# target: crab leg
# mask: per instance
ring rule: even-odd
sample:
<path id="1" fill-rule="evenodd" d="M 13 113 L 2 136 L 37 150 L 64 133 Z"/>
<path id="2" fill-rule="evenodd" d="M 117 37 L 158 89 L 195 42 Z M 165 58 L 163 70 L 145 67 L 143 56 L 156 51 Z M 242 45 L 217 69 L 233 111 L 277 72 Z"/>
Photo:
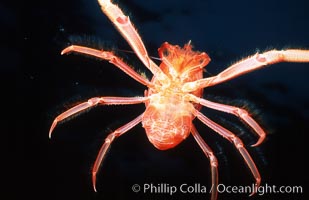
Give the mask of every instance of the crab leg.
<path id="1" fill-rule="evenodd" d="M 266 136 L 266 134 L 264 130 L 261 127 L 250 115 L 246 110 L 236 107 L 213 102 L 200 98 L 197 97 L 191 94 L 188 95 L 190 100 L 196 103 L 198 103 L 209 108 L 211 108 L 220 111 L 229 113 L 234 115 L 240 118 L 246 122 L 259 136 L 259 140 L 254 144 L 251 146 L 256 146 L 262 143 Z"/>
<path id="2" fill-rule="evenodd" d="M 96 175 L 101 164 L 107 152 L 111 145 L 114 140 L 115 139 L 125 133 L 131 129 L 143 120 L 142 119 L 143 113 L 136 118 L 128 123 L 117 129 L 113 132 L 109 134 L 106 138 L 104 143 L 100 149 L 94 164 L 92 171 L 92 182 L 94 191 L 96 192 Z"/>
<path id="3" fill-rule="evenodd" d="M 94 97 L 85 102 L 79 104 L 57 116 L 54 120 L 51 126 L 49 133 L 49 138 L 51 138 L 51 135 L 54 129 L 58 123 L 59 122 L 69 117 L 87 109 L 95 106 L 99 104 L 104 105 L 119 105 L 136 104 L 145 102 L 148 98 L 146 97 Z"/>
<path id="4" fill-rule="evenodd" d="M 194 138 L 206 156 L 210 159 L 211 173 L 212 180 L 211 195 L 211 200 L 215 200 L 217 199 L 218 191 L 217 193 L 218 179 L 218 163 L 217 159 L 214 154 L 210 147 L 209 147 L 200 135 L 193 124 L 192 124 L 191 128 L 191 132 Z"/>
<path id="5" fill-rule="evenodd" d="M 205 124 L 223 137 L 233 143 L 238 150 L 242 156 L 254 177 L 256 181 L 255 185 L 257 189 L 260 186 L 261 178 L 260 174 L 253 160 L 248 152 L 244 146 L 243 142 L 234 134 L 225 128 L 211 120 L 201 113 L 199 111 L 195 110 L 195 116 Z M 251 196 L 256 193 L 256 189 L 249 195 Z"/>
<path id="6" fill-rule="evenodd" d="M 280 51 L 276 50 L 272 50 L 261 54 L 258 53 L 241 61 L 236 63 L 228 68 L 217 75 L 212 77 L 202 79 L 184 84 L 182 88 L 183 92 L 191 92 L 201 88 L 212 86 L 234 78 L 239 76 L 250 72 L 271 64 L 282 62 L 309 62 L 309 50 L 288 49 Z"/>
<path id="7" fill-rule="evenodd" d="M 131 77 L 140 83 L 149 87 L 151 87 L 152 84 L 145 78 L 136 72 L 129 66 L 119 58 L 112 53 L 113 52 L 98 50 L 86 47 L 76 45 L 72 45 L 62 50 L 61 55 L 66 54 L 72 52 L 76 52 L 84 54 L 93 56 L 108 61 L 116 66 Z"/>
<path id="8" fill-rule="evenodd" d="M 131 47 L 134 51 L 138 57 L 149 70 L 157 77 L 162 78 L 166 78 L 164 73 L 161 70 L 149 57 L 146 49 L 139 35 L 130 21 L 129 17 L 125 15 L 124 14 L 120 8 L 109 0 L 98 0 L 102 10 L 107 16 Z"/>

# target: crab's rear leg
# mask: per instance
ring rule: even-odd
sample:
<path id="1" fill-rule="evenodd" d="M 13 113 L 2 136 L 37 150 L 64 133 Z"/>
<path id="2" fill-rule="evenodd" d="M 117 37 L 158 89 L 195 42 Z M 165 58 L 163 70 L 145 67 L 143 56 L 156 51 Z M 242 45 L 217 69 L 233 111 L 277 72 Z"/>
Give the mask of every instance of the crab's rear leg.
<path id="1" fill-rule="evenodd" d="M 265 132 L 262 128 L 250 115 L 246 110 L 234 106 L 226 105 L 209 101 L 201 98 L 199 98 L 191 94 L 188 94 L 190 100 L 196 103 L 198 103 L 209 108 L 210 108 L 224 112 L 226 112 L 234 115 L 240 118 L 254 130 L 259 136 L 259 140 L 254 144 L 251 146 L 256 146 L 262 143 L 264 140 L 266 136 L 266 134 Z"/>
<path id="2" fill-rule="evenodd" d="M 71 52 L 75 52 L 92 56 L 108 61 L 116 66 L 131 77 L 140 83 L 150 88 L 152 84 L 145 78 L 136 72 L 128 65 L 119 58 L 112 53 L 113 52 L 107 51 L 99 50 L 81 46 L 76 45 L 72 45 L 62 50 L 61 55 L 66 54 Z"/>
<path id="3" fill-rule="evenodd" d="M 203 88 L 215 85 L 234 78 L 239 76 L 250 72 L 271 64 L 282 62 L 309 62 L 309 50 L 292 49 L 282 50 L 283 51 L 274 50 L 268 51 L 261 54 L 258 53 L 239 62 L 229 67 L 217 75 L 209 78 L 206 78 L 184 84 L 182 88 L 183 92 L 189 92 L 197 90 Z"/>
<path id="4" fill-rule="evenodd" d="M 98 191 L 96 189 L 96 175 L 103 160 L 107 152 L 111 145 L 111 144 L 114 140 L 115 139 L 123 134 L 128 131 L 135 126 L 140 122 L 141 122 L 143 114 L 142 114 L 136 118 L 128 123 L 117 129 L 113 132 L 109 134 L 106 138 L 104 143 L 100 149 L 99 153 L 98 154 L 92 170 L 92 182 L 94 191 Z"/>
<path id="5" fill-rule="evenodd" d="M 192 123 L 191 132 L 194 138 L 204 153 L 209 159 L 210 160 L 211 172 L 212 181 L 211 192 L 211 200 L 216 200 L 217 198 L 218 193 L 217 189 L 218 183 L 218 163 L 217 159 L 214 154 L 210 147 L 209 147 L 200 135 L 193 124 Z"/>
<path id="6" fill-rule="evenodd" d="M 250 196 L 256 193 L 258 187 L 259 188 L 261 181 L 261 177 L 259 172 L 253 160 L 248 152 L 244 146 L 243 142 L 234 134 L 225 128 L 223 127 L 211 120 L 201 113 L 199 111 L 195 110 L 195 116 L 205 124 L 223 137 L 233 143 L 234 145 L 238 150 L 242 156 L 254 177 L 256 181 L 256 184 L 254 190 L 250 195 Z"/>
<path id="7" fill-rule="evenodd" d="M 110 0 L 98 0 L 102 10 L 107 16 L 131 47 L 134 51 L 138 57 L 143 63 L 160 81 L 160 79 L 164 79 L 168 78 L 166 76 L 156 64 L 151 60 L 143 43 L 140 36 L 137 32 L 134 27 L 130 21 L 129 17 L 125 15 L 119 7 L 111 2 Z"/>
<path id="8" fill-rule="evenodd" d="M 99 104 L 104 105 L 117 105 L 136 104 L 145 102 L 148 98 L 146 97 L 94 97 L 85 102 L 79 104 L 73 107 L 59 115 L 55 118 L 51 126 L 49 133 L 49 137 L 51 138 L 51 135 L 54 129 L 58 123 L 59 122 L 65 119 L 82 111 L 95 106 Z"/>

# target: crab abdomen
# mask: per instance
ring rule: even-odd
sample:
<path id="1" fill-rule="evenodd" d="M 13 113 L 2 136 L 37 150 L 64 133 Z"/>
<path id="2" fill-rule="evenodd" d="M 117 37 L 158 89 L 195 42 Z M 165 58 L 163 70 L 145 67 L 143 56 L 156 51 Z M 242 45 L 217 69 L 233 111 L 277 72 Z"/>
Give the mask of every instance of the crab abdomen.
<path id="1" fill-rule="evenodd" d="M 189 136 L 191 128 L 193 116 L 191 112 L 194 107 L 191 103 L 182 101 L 178 101 L 172 98 L 161 98 L 159 102 L 154 100 L 149 103 L 145 112 L 142 120 L 142 124 L 146 132 L 148 138 L 151 143 L 158 149 L 163 150 L 173 148 Z M 161 101 L 166 101 L 165 103 Z"/>

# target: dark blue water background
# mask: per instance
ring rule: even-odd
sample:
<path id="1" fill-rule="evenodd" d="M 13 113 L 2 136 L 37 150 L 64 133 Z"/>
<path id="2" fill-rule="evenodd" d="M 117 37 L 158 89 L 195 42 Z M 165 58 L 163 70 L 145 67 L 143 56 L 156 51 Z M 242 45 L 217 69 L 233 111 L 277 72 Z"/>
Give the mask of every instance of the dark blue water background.
<path id="1" fill-rule="evenodd" d="M 12 162 L 19 155 L 19 162 L 13 169 L 17 176 L 11 184 L 12 194 L 33 199 L 85 199 L 89 200 L 110 199 L 210 199 L 210 195 L 185 194 L 168 195 L 133 193 L 130 187 L 136 183 L 165 183 L 178 186 L 184 183 L 210 185 L 209 162 L 191 136 L 176 148 L 166 151 L 159 151 L 148 142 L 143 128 L 139 125 L 116 141 L 109 152 L 98 175 L 98 193 L 92 192 L 91 177 L 91 168 L 101 144 L 108 133 L 136 117 L 145 109 L 143 105 L 97 107 L 58 126 L 55 130 L 52 140 L 48 140 L 48 131 L 54 117 L 78 102 L 82 102 L 93 96 L 141 96 L 146 88 L 133 80 L 111 64 L 84 56 L 75 55 L 61 56 L 60 51 L 71 43 L 77 43 L 92 47 L 130 50 L 129 46 L 103 14 L 95 0 L 71 0 L 63 1 L 55 0 L 36 3 L 24 2 L 13 7 L 2 6 L 2 15 L 7 21 L 6 27 L 12 30 L 16 21 L 18 25 L 17 44 L 22 53 L 18 54 L 11 53 L 8 58 L 9 62 L 19 64 L 17 83 L 20 109 L 18 115 L 17 134 Z M 200 0 L 188 1 L 142 1 L 138 0 L 126 1 L 118 0 L 119 4 L 130 17 L 141 36 L 151 56 L 157 57 L 157 49 L 165 41 L 182 46 L 190 40 L 196 50 L 207 52 L 212 60 L 206 68 L 205 76 L 216 74 L 235 62 L 247 56 L 270 49 L 301 48 L 309 48 L 308 2 L 304 0 L 260 1 L 204 1 Z M 309 64 L 281 63 L 252 73 L 212 88 L 206 89 L 203 97 L 219 102 L 248 108 L 269 134 L 265 142 L 258 148 L 249 147 L 257 140 L 252 131 L 235 117 L 206 109 L 202 110 L 206 115 L 239 135 L 243 140 L 261 172 L 263 185 L 301 185 L 305 191 L 308 180 L 308 172 L 305 168 L 306 152 L 306 143 L 305 136 L 308 132 L 309 106 L 308 84 Z M 226 185 L 251 185 L 254 180 L 239 154 L 233 146 L 201 123 L 195 120 L 198 130 L 217 156 L 219 161 L 219 180 Z M 267 194 L 263 196 L 257 195 L 249 199 L 303 199 L 302 194 Z M 137 69 L 151 75 L 133 54 L 118 52 L 120 56 Z M 225 194 L 219 194 L 219 199 L 248 199 L 247 194 Z M 8 45 L 8 51 L 15 52 Z"/>

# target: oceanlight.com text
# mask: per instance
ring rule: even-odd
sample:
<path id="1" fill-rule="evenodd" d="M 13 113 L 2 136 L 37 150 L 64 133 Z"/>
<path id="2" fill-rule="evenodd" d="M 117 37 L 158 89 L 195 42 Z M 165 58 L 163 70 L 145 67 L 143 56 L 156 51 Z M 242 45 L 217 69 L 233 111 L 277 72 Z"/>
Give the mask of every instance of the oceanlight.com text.
<path id="1" fill-rule="evenodd" d="M 176 193 L 189 194 L 203 194 L 210 193 L 214 190 L 216 190 L 220 193 L 235 193 L 233 194 L 241 193 L 245 193 L 249 194 L 256 193 L 257 195 L 272 194 L 299 194 L 303 193 L 303 186 L 280 186 L 267 184 L 267 183 L 258 187 L 254 184 L 245 186 L 235 186 L 220 184 L 216 187 L 212 186 L 208 186 L 198 183 L 191 184 L 185 183 L 178 185 L 174 185 L 166 183 L 161 183 L 157 184 L 153 183 L 145 183 L 143 184 L 136 184 L 132 185 L 132 191 L 137 193 L 138 192 L 154 194 L 167 194 L 172 195 Z"/>

